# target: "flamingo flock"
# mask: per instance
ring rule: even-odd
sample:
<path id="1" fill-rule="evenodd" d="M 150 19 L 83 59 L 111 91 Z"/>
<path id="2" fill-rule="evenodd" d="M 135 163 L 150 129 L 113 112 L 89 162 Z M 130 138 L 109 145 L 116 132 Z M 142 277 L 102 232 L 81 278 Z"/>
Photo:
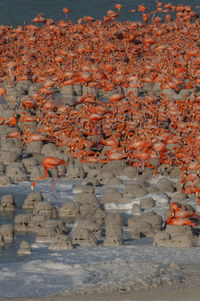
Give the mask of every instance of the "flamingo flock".
<path id="1" fill-rule="evenodd" d="M 122 23 L 117 21 L 122 5 L 117 3 L 114 8 L 118 11 L 109 10 L 102 20 L 98 20 L 86 15 L 75 24 L 66 18 L 71 11 L 67 6 L 63 9 L 66 19 L 57 22 L 49 18 L 45 19 L 41 12 L 32 20 L 34 24 L 15 27 L 0 25 L 0 82 L 7 82 L 9 87 L 14 87 L 17 82 L 29 80 L 33 83 L 42 83 L 37 93 L 28 96 L 19 104 L 23 110 L 21 117 L 15 113 L 13 117 L 0 119 L 0 125 L 6 124 L 14 128 L 20 120 L 21 130 L 7 134 L 7 138 L 17 138 L 26 143 L 33 141 L 41 141 L 54 143 L 58 146 L 66 147 L 74 159 L 79 158 L 82 163 L 106 163 L 115 160 L 125 160 L 129 166 L 145 167 L 152 168 L 156 177 L 160 165 L 179 166 L 181 171 L 181 191 L 187 194 L 195 193 L 199 205 L 200 179 L 200 132 L 199 128 L 200 114 L 200 24 L 198 14 L 192 10 L 190 6 L 166 4 L 157 1 L 155 12 L 148 12 L 144 5 L 139 5 L 137 11 L 141 13 L 142 22 L 126 21 Z M 77 96 L 75 105 L 57 105 L 54 101 L 55 90 L 66 86 L 84 87 L 86 95 Z M 145 86 L 149 84 L 159 86 L 160 94 L 153 91 L 145 92 Z M 29 126 L 23 126 L 23 122 L 36 122 L 37 126 L 33 132 Z M 0 96 L 9 101 L 5 88 L 0 88 Z M 61 161 L 43 168 L 50 168 L 67 162 Z M 101 93 L 108 93 L 106 101 L 100 100 Z M 170 224 L 176 218 L 172 213 Z M 163 18 L 159 17 L 156 13 L 163 13 Z M 103 152 L 105 146 L 109 146 L 109 150 Z M 13 103 L 17 106 L 16 100 L 12 98 Z M 172 90 L 173 94 L 165 93 Z M 31 186 L 33 188 L 37 178 Z M 175 15 L 174 21 L 171 14 Z"/>

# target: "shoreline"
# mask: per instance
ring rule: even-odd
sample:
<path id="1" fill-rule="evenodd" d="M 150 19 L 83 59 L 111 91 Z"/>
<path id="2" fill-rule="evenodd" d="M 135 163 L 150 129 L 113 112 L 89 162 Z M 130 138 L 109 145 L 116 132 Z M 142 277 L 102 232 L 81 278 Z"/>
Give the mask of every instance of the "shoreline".
<path id="1" fill-rule="evenodd" d="M 99 293 L 78 294 L 56 295 L 52 295 L 43 297 L 25 298 L 0 298 L 0 301 L 6 301 L 10 300 L 15 301 L 94 301 L 92 300 L 99 301 L 122 301 L 120 300 L 127 301 L 138 301 L 142 300 L 147 301 L 145 300 L 152 301 L 197 301 L 199 297 L 200 293 L 200 289 L 197 285 L 194 287 L 170 287 L 147 289 L 141 289 L 124 293 L 116 292 L 97 294 Z"/>

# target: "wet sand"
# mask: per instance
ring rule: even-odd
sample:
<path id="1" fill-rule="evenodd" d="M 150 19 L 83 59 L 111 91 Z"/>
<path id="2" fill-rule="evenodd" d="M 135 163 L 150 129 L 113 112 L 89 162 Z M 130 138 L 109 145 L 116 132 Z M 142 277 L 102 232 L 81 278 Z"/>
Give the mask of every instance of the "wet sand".
<path id="1" fill-rule="evenodd" d="M 133 291 L 124 293 L 89 294 L 79 295 L 71 295 L 61 296 L 57 295 L 44 297 L 32 298 L 17 298 L 7 299 L 1 298 L 0 301 L 12 300 L 13 301 L 95 301 L 141 301 L 139 300 L 148 301 L 198 301 L 200 298 L 200 288 L 198 287 L 190 288 L 192 287 L 185 288 L 181 287 L 179 288 L 165 288 L 142 290 Z"/>

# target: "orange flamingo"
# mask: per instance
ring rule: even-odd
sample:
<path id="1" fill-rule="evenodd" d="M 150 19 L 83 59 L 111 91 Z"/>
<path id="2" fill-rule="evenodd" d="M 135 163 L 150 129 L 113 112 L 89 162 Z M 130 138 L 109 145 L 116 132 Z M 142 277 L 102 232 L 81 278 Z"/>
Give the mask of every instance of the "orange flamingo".
<path id="1" fill-rule="evenodd" d="M 17 123 L 17 118 L 16 120 L 17 114 L 15 111 L 15 115 L 10 117 L 11 118 L 9 118 L 5 120 L 5 124 L 10 125 L 8 126 L 14 127 Z"/>
<path id="2" fill-rule="evenodd" d="M 67 7 L 66 6 L 63 10 L 64 13 L 67 14 L 71 12 L 73 12 Z"/>
<path id="3" fill-rule="evenodd" d="M 46 20 L 43 16 L 42 18 L 43 13 L 40 12 L 32 21 L 34 23 L 41 23 L 39 22 L 44 23 L 46 22 Z"/>
<path id="4" fill-rule="evenodd" d="M 194 226 L 198 225 L 198 223 L 194 222 L 192 219 L 183 217 L 174 217 L 170 216 L 167 220 L 167 224 L 177 226 L 181 226 L 185 225 Z"/>
<path id="5" fill-rule="evenodd" d="M 195 213 L 194 211 L 188 210 L 187 206 L 181 204 L 177 202 L 174 202 L 170 204 L 170 207 L 171 213 L 167 220 L 167 224 L 172 225 L 178 226 L 185 225 L 195 226 L 199 224 L 199 222 L 200 216 Z"/>
<path id="6" fill-rule="evenodd" d="M 3 109 L 4 108 L 3 101 L 2 95 L 6 101 L 7 100 L 9 99 L 6 97 L 6 89 L 4 88 L 0 88 L 0 98 L 2 105 Z"/>
<path id="7" fill-rule="evenodd" d="M 112 150 L 107 154 L 107 158 L 108 159 L 104 160 L 100 158 L 99 157 L 99 162 L 103 163 L 107 163 L 111 161 L 120 160 L 125 159 L 123 158 L 127 158 L 127 155 L 125 153 L 113 150 L 112 152 Z"/>
<path id="8" fill-rule="evenodd" d="M 7 134 L 6 138 L 17 138 L 21 140 L 23 140 L 23 138 L 18 131 L 14 131 L 14 132 Z"/>
<path id="9" fill-rule="evenodd" d="M 64 160 L 53 157 L 47 157 L 43 159 L 42 164 L 45 172 L 44 176 L 39 177 L 35 178 L 34 182 L 31 185 L 31 189 L 34 190 L 34 187 L 37 180 L 44 179 L 47 177 L 47 168 L 49 169 L 53 169 L 59 165 L 63 165 L 66 166 L 67 164 L 68 163 Z M 52 179 L 52 181 L 52 192 L 53 190 L 54 184 Z"/>
<path id="10" fill-rule="evenodd" d="M 51 138 L 41 134 L 37 134 L 31 133 L 29 137 L 27 138 L 29 139 L 25 139 L 25 137 L 23 137 L 24 144 L 25 143 L 27 144 L 34 141 L 50 141 L 53 139 Z"/>
<path id="11" fill-rule="evenodd" d="M 117 4 L 113 7 L 116 8 L 118 9 L 119 12 L 123 7 L 121 4 Z"/>

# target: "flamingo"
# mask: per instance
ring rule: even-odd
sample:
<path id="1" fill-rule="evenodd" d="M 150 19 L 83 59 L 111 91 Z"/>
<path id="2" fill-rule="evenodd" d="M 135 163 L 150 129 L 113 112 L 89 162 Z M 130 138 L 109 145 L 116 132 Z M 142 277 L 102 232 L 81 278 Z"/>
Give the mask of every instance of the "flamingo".
<path id="1" fill-rule="evenodd" d="M 67 7 L 66 7 L 64 8 L 63 9 L 64 14 L 65 12 L 65 17 L 67 21 L 67 15 L 73 11 L 71 10 Z"/>
<path id="2" fill-rule="evenodd" d="M 187 209 L 187 206 L 184 206 L 177 202 L 174 202 L 170 204 L 170 207 L 171 213 L 167 220 L 167 224 L 172 225 L 179 226 L 186 225 L 195 226 L 199 224 L 199 222 L 200 216 L 198 215 L 193 211 Z"/>
<path id="3" fill-rule="evenodd" d="M 43 159 L 42 164 L 45 172 L 44 176 L 38 177 L 36 177 L 34 181 L 31 185 L 31 189 L 34 190 L 34 187 L 37 180 L 41 179 L 45 179 L 47 176 L 47 168 L 49 169 L 53 169 L 59 165 L 63 165 L 66 166 L 67 164 L 68 163 L 64 160 L 53 157 L 47 157 Z M 54 184 L 52 179 L 52 181 L 52 192 L 53 190 Z"/>
<path id="4" fill-rule="evenodd" d="M 123 7 L 121 4 L 117 4 L 113 7 L 116 8 L 118 9 L 119 12 Z"/>
<path id="5" fill-rule="evenodd" d="M 198 225 L 198 223 L 193 221 L 192 219 L 183 217 L 172 217 L 170 216 L 167 220 L 167 224 L 177 226 L 181 226 L 185 225 L 194 226 Z"/>

